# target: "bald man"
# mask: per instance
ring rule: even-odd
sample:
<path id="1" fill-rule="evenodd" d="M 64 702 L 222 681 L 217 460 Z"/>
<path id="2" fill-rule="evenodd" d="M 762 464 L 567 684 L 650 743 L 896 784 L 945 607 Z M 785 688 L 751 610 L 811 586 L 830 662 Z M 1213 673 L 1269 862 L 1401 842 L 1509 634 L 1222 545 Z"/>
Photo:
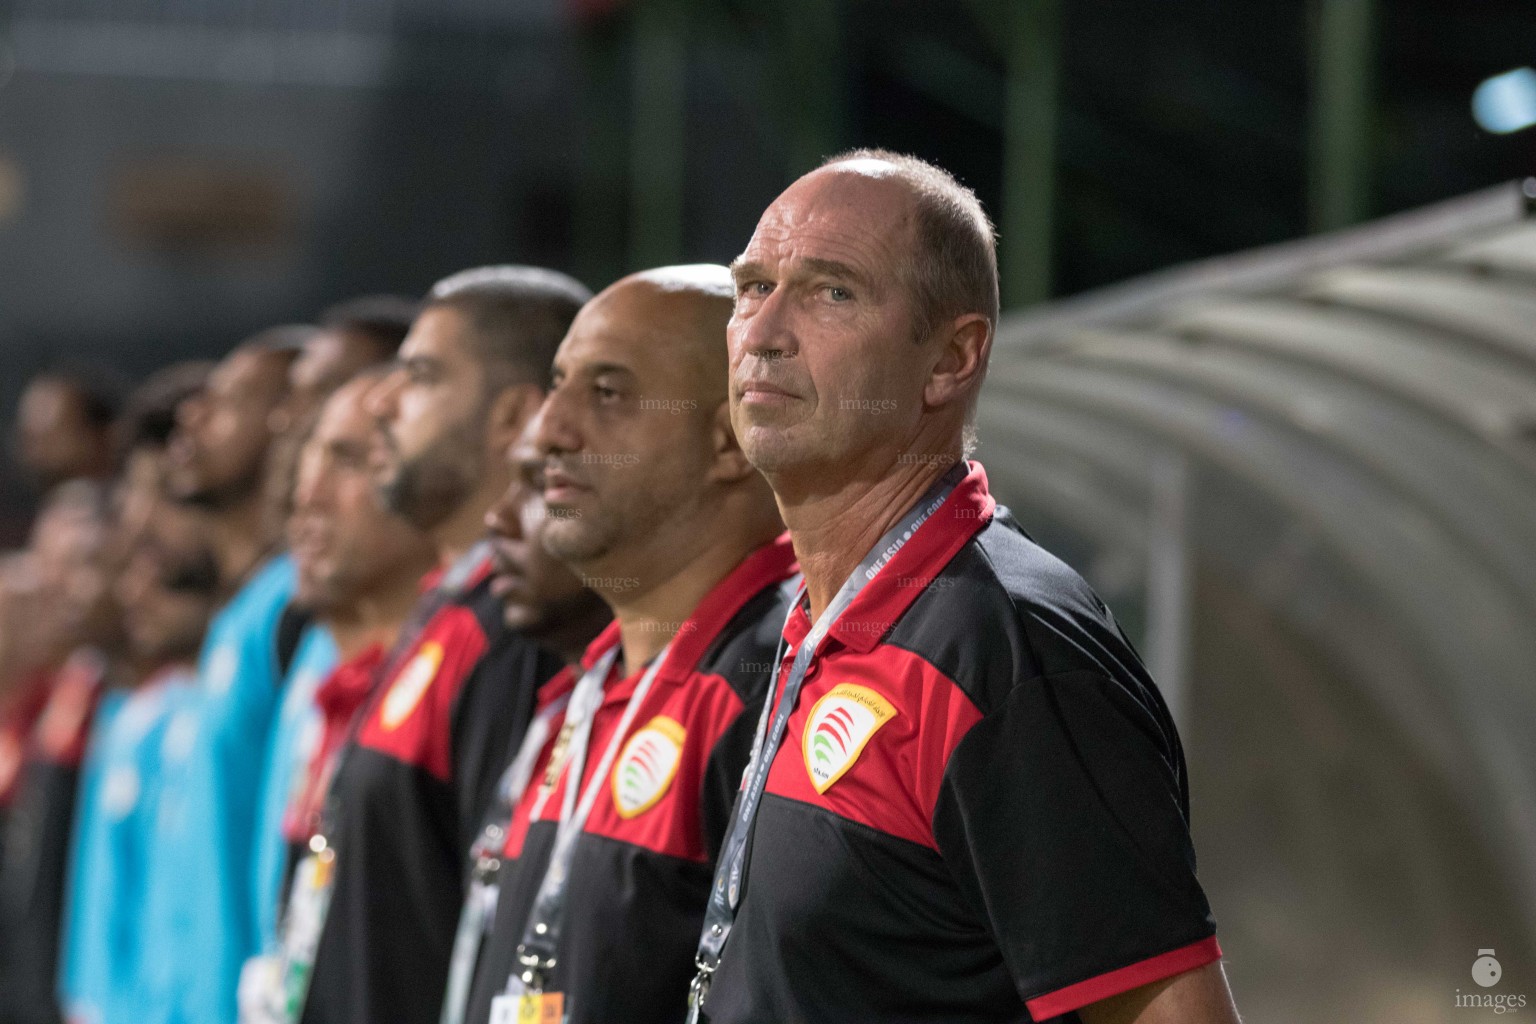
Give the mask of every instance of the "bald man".
<path id="1" fill-rule="evenodd" d="M 477 843 L 475 882 L 461 924 L 456 984 L 451 983 L 443 1021 L 525 1019 L 642 1024 L 680 1020 L 713 863 L 749 750 L 785 610 L 782 591 L 795 566 L 771 493 L 741 453 L 727 413 L 725 332 L 733 290 L 725 267 L 697 266 L 657 269 L 624 279 L 597 296 L 579 314 L 554 358 L 554 385 L 538 417 L 534 442 L 543 455 L 544 547 L 580 575 L 611 607 L 616 621 L 589 646 L 580 669 L 567 670 L 542 688 L 531 732 L 503 782 L 503 798 Z"/>
<path id="2" fill-rule="evenodd" d="M 1076 573 L 1032 542 L 989 493 L 984 468 L 972 459 L 973 419 L 999 309 L 993 230 L 974 195 L 941 169 L 898 153 L 859 151 L 836 158 L 792 185 L 768 208 L 734 269 L 738 299 L 729 329 L 732 419 L 747 455 L 773 485 L 807 580 L 784 631 L 785 668 L 727 840 L 699 948 L 699 1019 L 718 1024 L 812 1021 L 971 1024 L 1057 1020 L 1064 1024 L 1236 1024 L 1209 904 L 1196 875 L 1182 747 L 1167 707 L 1109 610 Z"/>

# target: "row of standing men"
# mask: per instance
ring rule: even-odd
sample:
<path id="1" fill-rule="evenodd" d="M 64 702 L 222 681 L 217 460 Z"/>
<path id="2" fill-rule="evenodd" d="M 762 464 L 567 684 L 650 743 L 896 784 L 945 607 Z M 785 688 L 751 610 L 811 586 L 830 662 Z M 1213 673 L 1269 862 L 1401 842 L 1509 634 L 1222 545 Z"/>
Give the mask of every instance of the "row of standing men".
<path id="1" fill-rule="evenodd" d="M 20 774 L 18 809 L 74 786 L 73 838 L 40 841 L 39 814 L 14 810 L 6 827 L 5 891 L 43 891 L 40 848 L 69 849 L 61 964 L 24 952 L 46 933 L 46 914 L 6 911 L 4 1020 L 65 1018 L 109 1022 L 322 1022 L 907 1021 L 1235 1021 L 1209 907 L 1195 875 L 1182 751 L 1166 706 L 1109 612 L 1074 572 L 1039 548 L 992 499 L 973 448 L 975 407 L 998 317 L 993 232 L 974 197 L 940 169 L 891 153 L 837 157 L 777 198 L 734 267 L 668 267 L 629 276 L 593 297 L 568 276 L 528 267 L 479 267 L 438 283 L 401 334 L 353 308 L 298 336 L 288 329 L 243 343 L 196 384 L 158 381 L 162 431 L 138 431 L 112 530 L 91 557 L 114 563 L 137 686 L 102 698 L 102 644 L 53 674 L 27 735 L 57 733 L 61 705 L 76 726 L 57 763 L 85 760 L 78 782 L 49 780 L 41 741 Z M 37 528 L 92 518 L 77 489 L 59 490 Z M 201 612 L 207 622 L 195 671 L 179 667 Z"/>

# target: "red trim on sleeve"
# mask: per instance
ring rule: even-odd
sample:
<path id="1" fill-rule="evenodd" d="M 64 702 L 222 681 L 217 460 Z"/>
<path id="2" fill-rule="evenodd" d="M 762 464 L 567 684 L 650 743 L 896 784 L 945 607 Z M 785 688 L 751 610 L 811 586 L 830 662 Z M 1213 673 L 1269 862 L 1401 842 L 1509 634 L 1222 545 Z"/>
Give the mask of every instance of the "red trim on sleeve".
<path id="1" fill-rule="evenodd" d="M 1206 965 L 1220 959 L 1222 954 L 1215 935 L 1193 943 L 1071 985 L 1026 1001 L 1027 1009 L 1036 1020 L 1047 1020 L 1114 996 Z"/>

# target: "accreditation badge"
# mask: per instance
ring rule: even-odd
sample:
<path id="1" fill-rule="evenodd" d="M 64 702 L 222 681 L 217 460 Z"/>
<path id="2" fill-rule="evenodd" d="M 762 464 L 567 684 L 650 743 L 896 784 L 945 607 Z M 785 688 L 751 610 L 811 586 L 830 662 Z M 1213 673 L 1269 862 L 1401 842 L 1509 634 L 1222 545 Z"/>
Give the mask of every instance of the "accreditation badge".
<path id="1" fill-rule="evenodd" d="M 282 1006 L 285 1021 L 295 1022 L 301 1017 L 308 990 L 313 967 L 331 896 L 335 856 L 334 850 L 326 846 L 305 856 L 296 867 L 280 938 Z"/>
<path id="2" fill-rule="evenodd" d="M 555 992 L 532 993 L 525 991 L 520 980 L 514 976 L 508 983 L 507 990 L 492 1001 L 489 1024 L 563 1024 L 565 1018 L 563 993 Z"/>

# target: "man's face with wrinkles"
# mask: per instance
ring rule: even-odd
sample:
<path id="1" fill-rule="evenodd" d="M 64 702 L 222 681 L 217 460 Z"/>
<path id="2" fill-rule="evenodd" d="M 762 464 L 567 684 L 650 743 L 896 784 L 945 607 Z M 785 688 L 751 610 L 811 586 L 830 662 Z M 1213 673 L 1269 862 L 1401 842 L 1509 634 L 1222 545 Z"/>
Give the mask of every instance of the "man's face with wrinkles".
<path id="1" fill-rule="evenodd" d="M 738 294 L 728 329 L 731 419 L 747 458 L 765 473 L 840 463 L 911 431 L 919 416 L 927 363 L 914 339 L 914 298 L 903 269 L 913 242 L 914 200 L 903 184 L 879 174 L 884 163 L 857 161 L 816 171 L 793 184 L 766 211 L 744 253 L 732 267 Z"/>

